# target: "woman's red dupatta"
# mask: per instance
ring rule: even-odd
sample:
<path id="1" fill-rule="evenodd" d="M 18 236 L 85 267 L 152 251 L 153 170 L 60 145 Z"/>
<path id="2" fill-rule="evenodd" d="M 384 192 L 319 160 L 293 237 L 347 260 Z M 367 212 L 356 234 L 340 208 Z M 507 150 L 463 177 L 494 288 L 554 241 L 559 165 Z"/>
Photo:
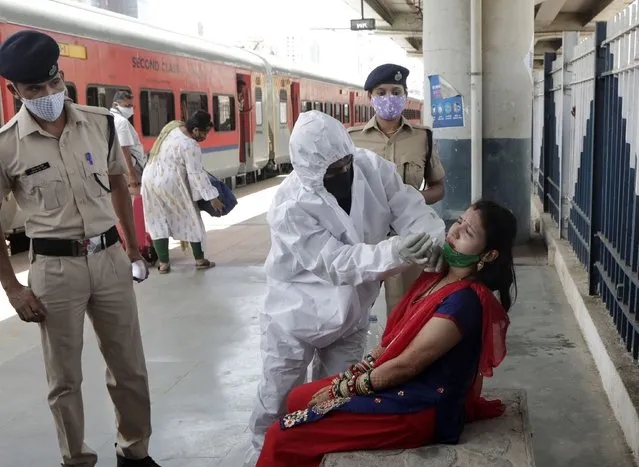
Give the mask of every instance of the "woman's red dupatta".
<path id="1" fill-rule="evenodd" d="M 425 297 L 413 306 L 412 302 L 432 287 L 444 275 L 433 273 L 424 273 L 412 286 L 394 310 L 388 320 L 381 344 L 385 349 L 381 356 L 375 361 L 375 367 L 400 355 L 424 326 L 434 315 L 437 308 L 448 295 L 465 288 L 471 288 L 479 297 L 482 307 L 482 345 L 477 375 L 466 399 L 466 421 L 471 421 L 499 417 L 504 411 L 505 407 L 500 400 L 489 401 L 481 397 L 483 377 L 492 377 L 494 369 L 502 362 L 506 355 L 506 335 L 510 320 L 501 304 L 489 289 L 481 283 L 467 279 L 450 284 Z"/>

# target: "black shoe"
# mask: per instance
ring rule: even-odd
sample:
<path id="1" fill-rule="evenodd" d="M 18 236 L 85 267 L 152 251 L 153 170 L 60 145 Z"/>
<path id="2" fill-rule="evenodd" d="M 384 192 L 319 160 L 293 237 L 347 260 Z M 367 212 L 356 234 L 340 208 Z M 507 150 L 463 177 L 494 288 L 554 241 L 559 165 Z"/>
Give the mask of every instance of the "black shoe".
<path id="1" fill-rule="evenodd" d="M 117 454 L 117 467 L 161 467 L 149 456 L 143 459 L 137 459 L 137 460 L 125 458 Z"/>

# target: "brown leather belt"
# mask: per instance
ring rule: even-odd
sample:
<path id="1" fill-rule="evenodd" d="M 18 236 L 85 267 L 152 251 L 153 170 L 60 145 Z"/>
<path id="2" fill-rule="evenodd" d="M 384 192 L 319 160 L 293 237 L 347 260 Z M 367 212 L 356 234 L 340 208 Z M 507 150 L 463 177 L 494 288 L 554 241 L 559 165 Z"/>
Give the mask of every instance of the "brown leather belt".
<path id="1" fill-rule="evenodd" d="M 105 232 L 97 236 L 82 240 L 57 239 L 49 238 L 35 238 L 31 239 L 32 250 L 36 255 L 51 256 L 67 256 L 80 257 L 94 254 L 107 248 L 120 241 L 119 234 L 116 227 L 114 226 Z"/>

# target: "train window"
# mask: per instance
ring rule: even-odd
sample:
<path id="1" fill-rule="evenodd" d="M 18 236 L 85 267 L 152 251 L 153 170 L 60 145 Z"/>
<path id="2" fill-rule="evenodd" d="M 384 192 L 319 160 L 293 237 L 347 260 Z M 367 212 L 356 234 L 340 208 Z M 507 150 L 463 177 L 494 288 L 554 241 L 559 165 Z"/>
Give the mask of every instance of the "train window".
<path id="1" fill-rule="evenodd" d="M 341 108 L 341 104 L 334 104 L 334 118 L 341 122 L 342 120 Z"/>
<path id="2" fill-rule="evenodd" d="M 193 113 L 199 110 L 203 110 L 208 112 L 208 98 L 206 94 L 200 93 L 181 93 L 180 103 L 181 117 L 182 121 L 186 121 Z"/>
<path id="3" fill-rule="evenodd" d="M 288 120 L 287 96 L 286 90 L 280 90 L 279 97 L 279 108 L 280 124 L 287 124 Z"/>
<path id="4" fill-rule="evenodd" d="M 174 96 L 171 92 L 163 91 L 159 91 L 143 90 L 140 95 L 140 110 L 142 125 L 142 130 L 143 136 L 158 136 L 164 126 L 169 122 L 175 119 L 175 107 Z"/>
<path id="5" fill-rule="evenodd" d="M 333 104 L 328 102 L 327 101 L 324 105 L 324 112 L 328 114 L 329 115 L 333 116 Z"/>
<path id="6" fill-rule="evenodd" d="M 255 87 L 255 104 L 256 122 L 256 126 L 263 126 L 263 114 L 262 99 L 263 101 L 262 91 L 261 87 Z"/>
<path id="7" fill-rule="evenodd" d="M 317 101 L 316 100 L 313 104 L 313 110 L 324 111 L 324 108 L 322 103 Z"/>
<path id="8" fill-rule="evenodd" d="M 223 95 L 213 95 L 213 118 L 214 128 L 216 132 L 224 132 L 235 131 L 236 126 L 235 111 L 235 99 L 233 96 Z"/>
<path id="9" fill-rule="evenodd" d="M 112 86 L 90 85 L 87 88 L 87 105 L 91 106 L 102 107 L 108 109 L 112 107 L 114 95 L 119 91 L 122 90 L 132 91 L 128 86 Z"/>
<path id="10" fill-rule="evenodd" d="M 76 103 L 78 102 L 77 97 L 77 90 L 76 86 L 72 83 L 66 83 L 67 96 L 75 103 Z"/>
<path id="11" fill-rule="evenodd" d="M 350 113 L 350 105 L 348 104 L 344 104 L 343 109 L 343 122 L 348 124 L 351 122 Z"/>

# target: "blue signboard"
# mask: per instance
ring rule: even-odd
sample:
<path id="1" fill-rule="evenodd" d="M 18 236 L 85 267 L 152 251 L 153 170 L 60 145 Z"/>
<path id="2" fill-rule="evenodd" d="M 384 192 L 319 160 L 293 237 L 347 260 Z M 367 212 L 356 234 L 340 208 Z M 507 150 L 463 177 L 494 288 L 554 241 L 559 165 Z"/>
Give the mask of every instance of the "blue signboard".
<path id="1" fill-rule="evenodd" d="M 461 127 L 464 126 L 463 100 L 461 95 L 456 94 L 452 87 L 442 85 L 439 75 L 430 75 L 429 78 L 431 94 L 431 111 L 433 119 L 433 128 Z"/>

